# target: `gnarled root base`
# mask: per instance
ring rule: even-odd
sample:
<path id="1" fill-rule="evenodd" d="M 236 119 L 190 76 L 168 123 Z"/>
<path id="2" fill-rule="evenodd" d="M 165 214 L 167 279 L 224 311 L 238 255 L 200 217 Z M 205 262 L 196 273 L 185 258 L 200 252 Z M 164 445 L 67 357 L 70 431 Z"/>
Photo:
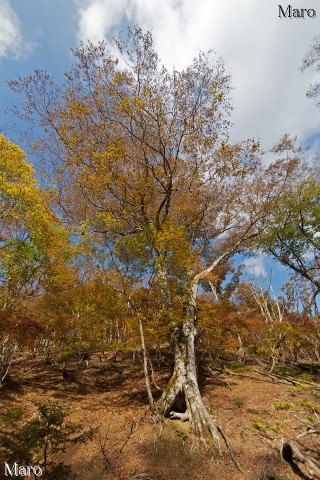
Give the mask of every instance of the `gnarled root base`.
<path id="1" fill-rule="evenodd" d="M 198 385 L 194 344 L 196 312 L 196 301 L 197 283 L 195 282 L 190 293 L 190 301 L 186 303 L 184 307 L 185 315 L 185 320 L 180 324 L 173 325 L 171 331 L 171 339 L 174 352 L 175 364 L 173 373 L 166 388 L 158 402 L 157 406 L 159 413 L 166 417 L 190 422 L 193 432 L 199 439 L 206 450 L 210 449 L 211 443 L 219 454 L 221 454 L 220 440 L 219 433 L 222 436 L 229 450 L 232 459 L 239 470 L 241 471 L 240 467 L 230 443 L 225 433 L 214 417 L 210 415 L 209 411 L 203 402 Z"/>
<path id="2" fill-rule="evenodd" d="M 231 444 L 226 434 L 221 426 L 213 416 L 209 412 L 202 399 L 197 385 L 181 385 L 172 378 L 166 390 L 158 402 L 158 411 L 167 417 L 173 420 L 189 421 L 194 434 L 199 439 L 201 443 L 207 451 L 211 449 L 210 438 L 216 451 L 221 456 L 220 434 L 224 441 L 229 451 L 230 456 L 236 467 L 243 473 Z"/>

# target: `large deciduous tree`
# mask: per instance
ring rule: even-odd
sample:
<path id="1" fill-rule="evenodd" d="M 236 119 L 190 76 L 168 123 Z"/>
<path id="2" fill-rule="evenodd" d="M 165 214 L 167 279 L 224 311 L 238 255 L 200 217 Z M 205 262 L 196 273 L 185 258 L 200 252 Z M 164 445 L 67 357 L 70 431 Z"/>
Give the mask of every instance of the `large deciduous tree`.
<path id="1" fill-rule="evenodd" d="M 30 338 L 41 331 L 41 326 L 32 320 L 28 314 L 28 300 L 34 295 L 40 292 L 48 281 L 55 283 L 63 271 L 66 275 L 65 263 L 67 248 L 67 239 L 56 217 L 49 209 L 46 196 L 40 189 L 35 179 L 32 165 L 27 162 L 25 154 L 19 147 L 0 134 L 0 389 L 7 374 L 17 348 L 30 343 Z"/>
<path id="2" fill-rule="evenodd" d="M 158 403 L 158 410 L 162 415 L 191 421 L 195 431 L 206 446 L 208 430 L 219 448 L 218 423 L 209 413 L 202 400 L 197 380 L 194 340 L 196 329 L 198 285 L 211 279 L 215 272 L 235 254 L 250 246 L 252 239 L 264 229 L 269 215 L 296 167 L 296 161 L 280 161 L 266 168 L 261 165 L 258 144 L 253 141 L 232 144 L 228 139 L 228 126 L 230 78 L 226 75 L 222 61 L 215 59 L 212 52 L 200 54 L 187 69 L 169 71 L 162 65 L 154 48 L 151 34 L 134 28 L 116 42 L 119 54 L 118 59 L 110 53 L 105 43 L 81 45 L 75 52 L 76 64 L 66 75 L 65 83 L 58 87 L 47 73 L 38 71 L 26 78 L 11 82 L 12 88 L 24 96 L 23 118 L 43 126 L 43 136 L 34 144 L 54 178 L 58 201 L 68 219 L 79 233 L 95 238 L 100 246 L 100 252 L 96 259 L 100 269 L 107 265 L 115 272 L 128 282 L 141 286 L 152 285 L 161 301 L 161 315 L 166 320 L 175 361 L 173 374 Z"/>
<path id="3" fill-rule="evenodd" d="M 0 247 L 1 251 L 0 264 L 0 277 L 1 285 L 0 296 L 2 309 L 9 308 L 16 305 L 24 299 L 33 295 L 41 289 L 48 278 L 52 279 L 59 274 L 59 269 L 62 265 L 66 274 L 65 263 L 67 252 L 68 239 L 57 217 L 49 208 L 49 198 L 40 188 L 34 176 L 33 166 L 28 162 L 24 153 L 19 147 L 0 135 Z"/>
<path id="4" fill-rule="evenodd" d="M 308 68 L 315 69 L 318 73 L 320 70 L 320 37 L 318 34 L 313 40 L 313 42 L 309 49 L 309 50 L 303 59 L 301 67 L 301 72 Z M 307 92 L 307 97 L 315 99 L 316 104 L 319 108 L 320 104 L 319 100 L 320 88 L 320 82 L 316 82 L 310 86 Z"/>
<path id="5" fill-rule="evenodd" d="M 310 282 L 313 288 L 314 298 L 320 293 L 320 171 L 318 160 L 303 159 L 304 154 L 300 147 L 295 146 L 295 141 L 286 134 L 274 149 L 277 154 L 282 155 L 293 160 L 301 157 L 299 169 L 296 176 L 290 183 L 280 202 L 275 207 L 270 218 L 270 222 L 260 239 L 266 252 L 270 253 L 283 264 Z"/>

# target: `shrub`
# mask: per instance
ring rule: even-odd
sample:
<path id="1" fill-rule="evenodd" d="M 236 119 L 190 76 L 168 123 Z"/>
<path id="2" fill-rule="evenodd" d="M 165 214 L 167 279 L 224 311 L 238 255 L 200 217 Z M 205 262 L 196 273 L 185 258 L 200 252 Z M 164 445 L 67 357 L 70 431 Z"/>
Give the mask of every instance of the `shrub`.
<path id="1" fill-rule="evenodd" d="M 294 404 L 283 401 L 280 401 L 275 404 L 276 411 L 277 410 L 293 410 L 295 408 Z"/>
<path id="2" fill-rule="evenodd" d="M 23 411 L 22 407 L 18 406 L 12 406 L 14 407 L 9 407 L 6 411 L 1 414 L 1 420 L 5 423 L 6 423 L 19 420 L 22 416 L 23 415 Z"/>
<path id="3" fill-rule="evenodd" d="M 320 406 L 311 401 L 306 401 L 302 403 L 303 406 L 307 408 L 307 410 L 314 412 L 319 414 L 320 412 Z"/>
<path id="4" fill-rule="evenodd" d="M 94 431 L 82 432 L 82 428 L 79 424 L 65 422 L 69 411 L 58 404 L 52 403 L 38 405 L 38 415 L 19 429 L 14 422 L 21 417 L 19 407 L 13 407 L 5 412 L 5 415 L 10 417 L 10 424 L 0 432 L 0 445 L 6 455 L 8 465 L 12 465 L 16 462 L 23 465 L 36 465 L 41 467 L 43 474 L 42 478 L 49 479 L 60 480 L 68 478 L 70 468 L 62 463 L 55 463 L 55 454 L 60 451 L 65 451 L 68 445 L 78 443 L 85 442 L 92 438 Z"/>
<path id="5" fill-rule="evenodd" d="M 258 430 L 263 431 L 267 430 L 267 425 L 264 423 L 259 419 L 255 419 L 254 422 L 254 428 Z"/>

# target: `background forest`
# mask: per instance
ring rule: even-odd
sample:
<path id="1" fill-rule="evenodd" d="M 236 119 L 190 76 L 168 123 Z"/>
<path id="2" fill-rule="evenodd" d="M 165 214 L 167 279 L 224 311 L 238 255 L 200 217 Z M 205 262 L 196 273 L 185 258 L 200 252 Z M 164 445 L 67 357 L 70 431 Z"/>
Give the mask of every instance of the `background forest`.
<path id="1" fill-rule="evenodd" d="M 200 53 L 186 69 L 169 71 L 160 61 L 150 33 L 134 26 L 116 40 L 117 56 L 110 52 L 105 42 L 81 44 L 74 52 L 74 65 L 59 85 L 46 72 L 38 70 L 29 76 L 10 81 L 10 88 L 23 100 L 14 113 L 27 124 L 29 148 L 41 169 L 35 171 L 22 149 L 0 134 L 0 390 L 12 392 L 23 373 L 14 374 L 15 365 L 37 362 L 47 368 L 58 369 L 64 382 L 81 382 L 88 374 L 92 360 L 96 367 L 125 359 L 128 365 L 143 367 L 146 395 L 154 422 L 162 422 L 163 417 L 188 422 L 192 431 L 206 449 L 220 452 L 224 441 L 235 464 L 240 466 L 223 427 L 202 397 L 200 375 L 250 365 L 281 376 L 286 368 L 317 371 L 320 362 L 318 296 L 320 289 L 320 201 L 319 161 L 286 132 L 265 158 L 258 140 L 231 141 L 229 134 L 230 94 L 231 84 L 222 62 L 212 52 Z M 65 415 L 52 406 L 39 405 L 38 421 L 22 426 L 20 443 L 8 443 L 11 422 L 20 418 L 19 410 L 2 413 L 10 417 L 0 441 L 11 459 L 28 466 L 38 456 L 48 478 L 69 478 L 70 472 L 58 465 L 53 467 L 41 451 L 63 444 L 89 441 L 95 432 L 80 433 L 80 426 L 70 426 L 63 439 L 52 436 L 54 428 L 63 429 Z M 288 271 L 288 280 L 276 291 L 271 275 L 255 277 L 246 272 L 243 260 L 262 253 L 271 257 Z M 303 68 L 319 67 L 319 45 L 317 40 L 303 62 Z M 38 440 L 35 446 L 21 447 L 22 437 Z M 157 383 L 163 367 L 170 369 L 159 390 Z M 313 85 L 308 94 L 318 99 L 319 85 Z M 106 460 L 106 449 L 100 436 L 100 449 Z M 319 407 L 312 402 L 311 411 L 319 414 Z M 44 434 L 43 424 L 51 431 Z"/>

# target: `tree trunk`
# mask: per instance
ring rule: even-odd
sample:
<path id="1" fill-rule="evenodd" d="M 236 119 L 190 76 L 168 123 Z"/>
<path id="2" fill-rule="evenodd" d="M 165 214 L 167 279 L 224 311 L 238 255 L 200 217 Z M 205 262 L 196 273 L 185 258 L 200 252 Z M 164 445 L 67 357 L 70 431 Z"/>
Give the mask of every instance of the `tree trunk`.
<path id="1" fill-rule="evenodd" d="M 157 415 L 156 408 L 154 402 L 150 384 L 148 369 L 148 361 L 144 335 L 142 320 L 140 315 L 138 315 L 139 328 L 141 344 L 141 348 L 143 356 L 143 365 L 145 381 L 146 388 L 150 407 L 151 411 L 151 413 L 156 419 Z"/>
<path id="2" fill-rule="evenodd" d="M 209 447 L 207 440 L 208 434 L 212 437 L 215 448 L 220 452 L 220 446 L 217 422 L 212 418 L 202 400 L 197 378 L 196 364 L 194 343 L 195 333 L 196 305 L 195 301 L 197 289 L 195 285 L 189 299 L 184 308 L 184 320 L 181 324 L 176 324 L 172 327 L 171 336 L 174 353 L 175 362 L 173 374 L 158 403 L 158 411 L 163 415 L 172 419 L 179 419 L 190 422 L 194 431 L 207 450 Z"/>

